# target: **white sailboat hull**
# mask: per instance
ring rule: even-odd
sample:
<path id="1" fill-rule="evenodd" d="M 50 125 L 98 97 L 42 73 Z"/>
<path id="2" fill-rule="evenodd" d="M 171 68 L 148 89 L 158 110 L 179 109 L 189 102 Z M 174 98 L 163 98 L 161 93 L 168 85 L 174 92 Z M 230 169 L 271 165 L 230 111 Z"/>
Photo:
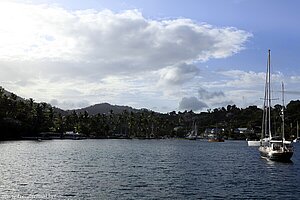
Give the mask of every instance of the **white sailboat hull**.
<path id="1" fill-rule="evenodd" d="M 262 158 L 266 158 L 270 160 L 279 161 L 290 161 L 291 158 L 293 154 L 293 151 L 288 149 L 286 149 L 282 147 L 280 149 L 276 150 L 275 150 L 271 147 L 261 146 L 259 148 L 260 154 Z"/>
<path id="2" fill-rule="evenodd" d="M 186 138 L 186 139 L 191 140 L 196 140 L 197 138 L 197 136 L 193 135 L 188 135 Z"/>
<path id="3" fill-rule="evenodd" d="M 250 146 L 260 146 L 260 141 L 249 141 L 251 140 L 247 141 L 249 147 Z"/>

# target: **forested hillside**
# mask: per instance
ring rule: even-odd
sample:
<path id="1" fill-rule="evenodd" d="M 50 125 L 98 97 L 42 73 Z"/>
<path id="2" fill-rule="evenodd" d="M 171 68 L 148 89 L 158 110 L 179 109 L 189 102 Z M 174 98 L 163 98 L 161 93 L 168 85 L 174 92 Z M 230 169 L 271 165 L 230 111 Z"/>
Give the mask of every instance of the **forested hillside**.
<path id="1" fill-rule="evenodd" d="M 217 128 L 222 129 L 223 136 L 227 138 L 242 139 L 249 137 L 247 134 L 241 135 L 236 135 L 235 130 L 240 127 L 247 128 L 253 133 L 260 133 L 262 110 L 256 106 L 250 106 L 246 108 L 239 108 L 234 105 L 228 105 L 227 107 L 217 108 L 207 112 L 197 113 L 190 111 L 180 112 L 176 113 L 175 111 L 165 114 L 155 112 L 146 109 L 138 110 L 127 107 L 123 107 L 117 106 L 118 112 L 114 112 L 114 106 L 107 104 L 101 104 L 111 108 L 109 112 L 95 112 L 88 109 L 68 111 L 63 111 L 46 103 L 37 103 L 32 99 L 26 100 L 6 91 L 2 87 L 0 90 L 0 140 L 15 139 L 21 139 L 22 137 L 35 136 L 42 132 L 55 132 L 62 133 L 66 131 L 75 131 L 93 138 L 107 138 L 119 135 L 125 135 L 131 137 L 142 138 L 149 137 L 151 133 L 155 138 L 172 137 L 184 137 L 192 128 L 195 121 L 198 125 L 199 132 L 202 133 L 208 128 Z M 285 127 L 287 137 L 292 137 L 296 132 L 296 124 L 300 119 L 300 100 L 292 101 L 286 106 L 285 117 L 286 124 Z M 272 110 L 272 114 L 274 118 L 273 128 L 275 132 L 280 133 L 281 129 L 281 116 L 280 118 L 281 105 L 275 105 Z"/>

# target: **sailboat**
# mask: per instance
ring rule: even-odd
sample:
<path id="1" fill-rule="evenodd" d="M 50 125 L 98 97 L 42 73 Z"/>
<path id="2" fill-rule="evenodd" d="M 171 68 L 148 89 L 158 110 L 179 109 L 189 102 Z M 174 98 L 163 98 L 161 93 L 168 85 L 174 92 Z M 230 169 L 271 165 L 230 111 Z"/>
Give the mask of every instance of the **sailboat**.
<path id="1" fill-rule="evenodd" d="M 299 125 L 297 120 L 297 136 L 293 141 L 294 143 L 295 141 L 295 143 L 300 141 L 299 134 Z"/>
<path id="2" fill-rule="evenodd" d="M 248 146 L 260 146 L 261 141 L 259 140 L 247 140 Z"/>
<path id="3" fill-rule="evenodd" d="M 261 143 L 259 149 L 260 154 L 262 158 L 265 158 L 270 160 L 279 161 L 289 161 L 293 154 L 293 149 L 292 142 L 285 140 L 284 133 L 284 86 L 282 83 L 282 100 L 283 102 L 281 115 L 282 119 L 282 137 L 276 137 L 272 135 L 271 126 L 271 84 L 270 61 L 270 49 L 268 52 L 268 60 L 266 77 L 265 90 L 264 105 L 262 129 L 262 136 Z"/>
<path id="4" fill-rule="evenodd" d="M 197 124 L 198 123 L 194 122 L 194 130 L 193 130 L 190 132 L 189 133 L 185 138 L 191 140 L 196 140 L 198 136 L 198 131 Z"/>
<path id="5" fill-rule="evenodd" d="M 214 134 L 209 135 L 208 140 L 208 142 L 224 142 L 224 140 L 221 136 L 221 129 L 216 128 L 214 129 L 213 130 Z"/>

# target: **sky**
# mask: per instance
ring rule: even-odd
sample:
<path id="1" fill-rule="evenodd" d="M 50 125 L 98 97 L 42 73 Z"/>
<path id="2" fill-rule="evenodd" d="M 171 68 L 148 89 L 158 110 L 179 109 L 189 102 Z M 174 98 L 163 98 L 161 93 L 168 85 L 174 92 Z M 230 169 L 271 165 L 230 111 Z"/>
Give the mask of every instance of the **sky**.
<path id="1" fill-rule="evenodd" d="M 300 2 L 296 0 L 188 0 L 182 1 L 160 0 L 109 0 L 0 0 L 0 86 L 24 98 L 32 98 L 37 102 L 46 102 L 63 109 L 80 108 L 106 102 L 115 105 L 125 105 L 137 108 L 145 108 L 160 112 L 164 112 L 191 110 L 199 112 L 234 104 L 242 108 L 252 105 L 262 106 L 263 101 L 268 48 L 271 49 L 272 97 L 279 99 L 272 104 L 281 104 L 281 81 L 285 84 L 285 101 L 296 100 L 300 98 L 300 51 Z"/>

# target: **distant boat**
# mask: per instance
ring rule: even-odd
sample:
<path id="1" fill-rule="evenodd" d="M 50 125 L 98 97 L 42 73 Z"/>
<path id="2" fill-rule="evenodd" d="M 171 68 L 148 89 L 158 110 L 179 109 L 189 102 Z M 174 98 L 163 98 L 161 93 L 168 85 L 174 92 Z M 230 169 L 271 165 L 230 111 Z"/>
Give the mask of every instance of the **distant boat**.
<path id="1" fill-rule="evenodd" d="M 63 138 L 65 139 L 69 139 L 76 140 L 86 139 L 86 137 L 85 137 L 79 133 L 78 132 L 68 131 L 67 132 L 63 134 Z"/>
<path id="2" fill-rule="evenodd" d="M 250 146 L 260 146 L 260 142 L 261 144 L 260 140 L 256 141 L 258 140 L 249 140 L 247 142 L 249 147 Z"/>
<path id="3" fill-rule="evenodd" d="M 198 136 L 198 130 L 196 122 L 194 122 L 194 130 L 193 130 L 190 132 L 189 133 L 185 138 L 191 140 L 196 140 Z"/>
<path id="4" fill-rule="evenodd" d="M 248 146 L 260 146 L 261 140 L 260 140 L 256 138 L 254 139 L 255 138 L 251 139 L 247 139 L 249 138 L 246 139 Z"/>
<path id="5" fill-rule="evenodd" d="M 224 142 L 225 140 L 223 138 L 219 137 L 211 137 L 213 138 L 209 138 L 208 141 L 209 142 Z"/>
<path id="6" fill-rule="evenodd" d="M 221 130 L 217 128 L 213 129 L 212 128 L 211 134 L 208 135 L 208 142 L 223 142 L 225 141 L 224 138 L 222 138 L 220 134 Z"/>
<path id="7" fill-rule="evenodd" d="M 264 104 L 263 108 L 262 127 L 262 138 L 259 150 L 261 157 L 271 160 L 278 161 L 289 161 L 293 154 L 292 142 L 285 140 L 284 133 L 284 86 L 282 82 L 282 110 L 281 114 L 282 120 L 282 137 L 274 137 L 272 134 L 271 127 L 271 84 L 270 61 L 270 49 L 268 52 L 268 61 L 266 77 L 265 90 Z"/>

